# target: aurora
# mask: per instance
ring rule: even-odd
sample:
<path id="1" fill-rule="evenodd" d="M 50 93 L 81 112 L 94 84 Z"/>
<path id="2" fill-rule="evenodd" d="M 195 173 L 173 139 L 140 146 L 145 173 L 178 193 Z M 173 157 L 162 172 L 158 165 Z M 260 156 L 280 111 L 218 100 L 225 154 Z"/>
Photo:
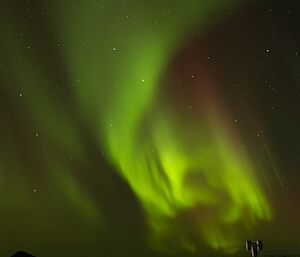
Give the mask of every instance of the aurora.
<path id="1" fill-rule="evenodd" d="M 1 118 L 0 187 L 1 237 L 3 244 L 1 255 L 8 256 L 17 251 L 25 251 L 37 256 L 155 256 L 240 256 L 246 240 L 263 240 L 268 252 L 282 250 L 297 251 L 299 233 L 293 230 L 298 224 L 299 209 L 297 204 L 299 177 L 296 172 L 298 168 L 299 109 L 297 72 L 299 51 L 298 32 L 294 23 L 298 17 L 295 7 L 279 1 L 221 1 L 217 0 L 161 1 L 107 1 L 72 1 L 3 1 L 0 5 L 1 58 L 0 63 L 0 108 Z"/>

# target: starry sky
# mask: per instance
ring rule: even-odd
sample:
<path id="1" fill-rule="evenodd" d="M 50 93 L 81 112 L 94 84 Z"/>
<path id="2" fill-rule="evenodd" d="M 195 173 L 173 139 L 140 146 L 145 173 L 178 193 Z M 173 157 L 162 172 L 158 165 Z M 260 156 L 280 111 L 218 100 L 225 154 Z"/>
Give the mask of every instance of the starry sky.
<path id="1" fill-rule="evenodd" d="M 245 240 L 264 240 L 264 253 L 300 253 L 300 209 L 298 201 L 300 194 L 299 158 L 300 154 L 300 33 L 300 1 L 260 0 L 172 0 L 91 0 L 41 1 L 1 0 L 0 5 L 0 236 L 1 241 L 0 256 L 8 256 L 19 249 L 38 256 L 55 257 L 141 256 L 145 257 L 232 256 L 251 256 L 244 249 Z"/>

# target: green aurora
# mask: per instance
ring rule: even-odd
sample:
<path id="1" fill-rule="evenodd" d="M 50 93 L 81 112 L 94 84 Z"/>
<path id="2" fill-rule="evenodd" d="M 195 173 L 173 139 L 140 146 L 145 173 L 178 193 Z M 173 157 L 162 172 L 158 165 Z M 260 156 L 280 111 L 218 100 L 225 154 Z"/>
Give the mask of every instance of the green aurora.
<path id="1" fill-rule="evenodd" d="M 250 216 L 252 225 L 248 229 L 254 228 L 258 219 L 271 219 L 271 212 L 261 188 L 255 185 L 255 170 L 247 155 L 243 156 L 231 142 L 230 136 L 223 124 L 218 122 L 217 115 L 209 120 L 205 117 L 194 125 L 193 152 L 189 151 L 191 145 L 185 146 L 186 139 L 171 118 L 173 114 L 168 113 L 160 102 L 155 99 L 160 90 L 159 79 L 175 48 L 185 36 L 201 23 L 203 27 L 208 23 L 210 16 L 227 8 L 218 1 L 189 1 L 184 6 L 184 11 L 176 6 L 180 1 L 170 6 L 172 18 L 161 16 L 155 23 L 151 17 L 156 12 L 155 8 L 149 10 L 149 4 L 137 7 L 137 3 L 132 3 L 132 9 L 138 8 L 134 14 L 128 14 L 128 18 L 120 15 L 115 19 L 110 19 L 110 10 L 106 12 L 100 19 L 98 10 L 94 8 L 96 3 L 84 6 L 74 6 L 72 14 L 77 19 L 69 18 L 72 23 L 65 26 L 77 29 L 64 32 L 64 44 L 71 74 L 76 74 L 83 86 L 74 86 L 81 105 L 99 111 L 100 140 L 105 142 L 109 155 L 108 157 L 121 175 L 127 181 L 145 209 L 152 232 L 151 239 L 156 244 L 163 238 L 173 233 L 174 225 L 171 221 L 181 211 L 198 206 L 203 206 L 217 210 L 217 215 L 197 222 L 196 226 L 200 236 L 213 248 L 234 251 L 240 242 L 238 232 L 233 226 L 240 226 L 245 215 Z M 157 111 L 151 114 L 151 125 L 145 136 L 143 125 L 148 111 L 153 108 L 153 101 Z M 205 182 L 193 186 L 187 185 L 186 178 L 200 175 Z M 143 15 L 138 24 L 121 25 L 133 15 Z M 202 123 L 212 131 L 206 143 L 201 142 L 201 138 L 205 132 L 201 130 Z M 85 38 L 85 44 L 92 48 L 85 52 L 76 38 Z M 115 9 L 113 2 L 102 3 L 109 10 Z M 97 33 L 109 35 L 104 41 L 101 36 L 95 37 Z M 179 244 L 186 244 L 187 238 L 180 238 Z M 106 28 L 100 27 L 106 20 L 110 23 Z M 94 25 L 88 28 L 84 25 L 87 21 Z M 220 198 L 219 194 L 223 194 L 225 199 Z M 118 34 L 117 41 L 114 34 Z M 101 91 L 101 95 L 94 93 Z M 106 34 L 105 29 L 110 29 Z"/>
<path id="2" fill-rule="evenodd" d="M 268 179 L 261 183 L 256 183 L 263 175 L 257 167 L 266 167 L 269 161 L 276 172 L 271 175 L 280 180 L 268 147 L 267 157 L 256 158 L 244 146 L 244 137 L 239 129 L 229 124 L 234 116 L 226 102 L 217 91 L 220 81 L 198 79 L 203 95 L 199 96 L 200 105 L 194 108 L 192 114 L 185 114 L 172 107 L 172 94 L 167 89 L 173 86 L 169 68 L 186 40 L 199 31 L 209 30 L 212 17 L 221 17 L 238 6 L 247 5 L 248 1 L 191 0 L 187 1 L 96 1 L 46 1 L 42 4 L 32 4 L 33 16 L 41 15 L 39 26 L 11 15 L 9 10 L 19 11 L 21 17 L 27 8 L 4 2 L 0 6 L 3 11 L 0 17 L 0 32 L 9 39 L 1 42 L 1 61 L 9 65 L 2 69 L 1 83 L 7 102 L 1 101 L 1 115 L 20 110 L 14 117 L 17 121 L 11 130 L 3 125 L 1 129 L 3 157 L 0 161 L 0 188 L 4 193 L 0 198 L 10 213 L 27 213 L 26 208 L 40 207 L 43 214 L 34 214 L 32 219 L 36 219 L 35 227 L 40 227 L 46 217 L 53 221 L 45 226 L 47 230 L 63 227 L 72 228 L 72 222 L 66 224 L 58 215 L 53 218 L 49 213 L 58 207 L 66 210 L 62 216 L 75 214 L 85 220 L 77 227 L 85 236 L 89 234 L 89 228 L 98 228 L 97 232 L 91 232 L 94 237 L 107 226 L 104 204 L 97 197 L 106 186 L 100 173 L 113 171 L 129 186 L 136 198 L 146 225 L 146 242 L 155 251 L 164 253 L 186 251 L 192 254 L 200 252 L 203 244 L 210 249 L 228 254 L 240 249 L 241 235 L 253 235 L 261 222 L 273 222 L 272 204 L 265 190 Z M 101 166 L 96 160 L 92 163 L 97 175 L 87 172 L 88 164 L 93 157 L 92 150 L 106 165 Z M 18 243 L 18 247 L 27 246 L 37 252 L 44 252 L 35 243 L 29 244 L 27 239 Z M 91 138 L 95 147 L 88 150 L 87 144 L 82 138 Z M 111 186 L 119 183 L 108 182 L 109 190 L 119 191 Z M 17 138 L 15 133 L 20 130 L 27 135 Z M 14 247 L 14 243 L 8 243 L 5 254 Z M 34 197 L 38 191 L 43 192 L 39 201 Z M 5 230 L 10 229 L 4 218 L 2 222 Z M 74 246 L 82 240 L 80 235 L 75 241 Z M 9 170 L 17 171 L 15 176 L 10 175 Z M 43 63 L 51 54 L 53 59 Z M 21 197 L 15 195 L 16 190 Z"/>

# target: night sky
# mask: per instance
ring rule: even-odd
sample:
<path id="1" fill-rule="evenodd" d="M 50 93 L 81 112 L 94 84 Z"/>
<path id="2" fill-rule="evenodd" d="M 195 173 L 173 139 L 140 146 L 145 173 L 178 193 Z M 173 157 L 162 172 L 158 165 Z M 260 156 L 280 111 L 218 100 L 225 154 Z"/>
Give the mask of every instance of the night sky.
<path id="1" fill-rule="evenodd" d="M 8 256 L 20 249 L 41 257 L 113 257 L 126 256 L 131 257 L 248 256 L 243 243 L 247 240 L 264 240 L 264 253 L 300 253 L 300 32 L 300 2 L 285 0 L 189 0 L 185 1 L 173 0 L 64 0 L 38 1 L 0 0 L 0 252 L 0 256 Z"/>

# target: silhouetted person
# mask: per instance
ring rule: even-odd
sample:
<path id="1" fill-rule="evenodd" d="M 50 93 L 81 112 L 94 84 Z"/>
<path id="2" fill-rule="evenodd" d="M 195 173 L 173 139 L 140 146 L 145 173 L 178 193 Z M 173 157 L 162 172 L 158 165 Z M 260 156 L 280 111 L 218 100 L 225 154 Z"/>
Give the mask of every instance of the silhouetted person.
<path id="1" fill-rule="evenodd" d="M 10 257 L 36 257 L 23 251 L 19 251 L 17 252 Z"/>

